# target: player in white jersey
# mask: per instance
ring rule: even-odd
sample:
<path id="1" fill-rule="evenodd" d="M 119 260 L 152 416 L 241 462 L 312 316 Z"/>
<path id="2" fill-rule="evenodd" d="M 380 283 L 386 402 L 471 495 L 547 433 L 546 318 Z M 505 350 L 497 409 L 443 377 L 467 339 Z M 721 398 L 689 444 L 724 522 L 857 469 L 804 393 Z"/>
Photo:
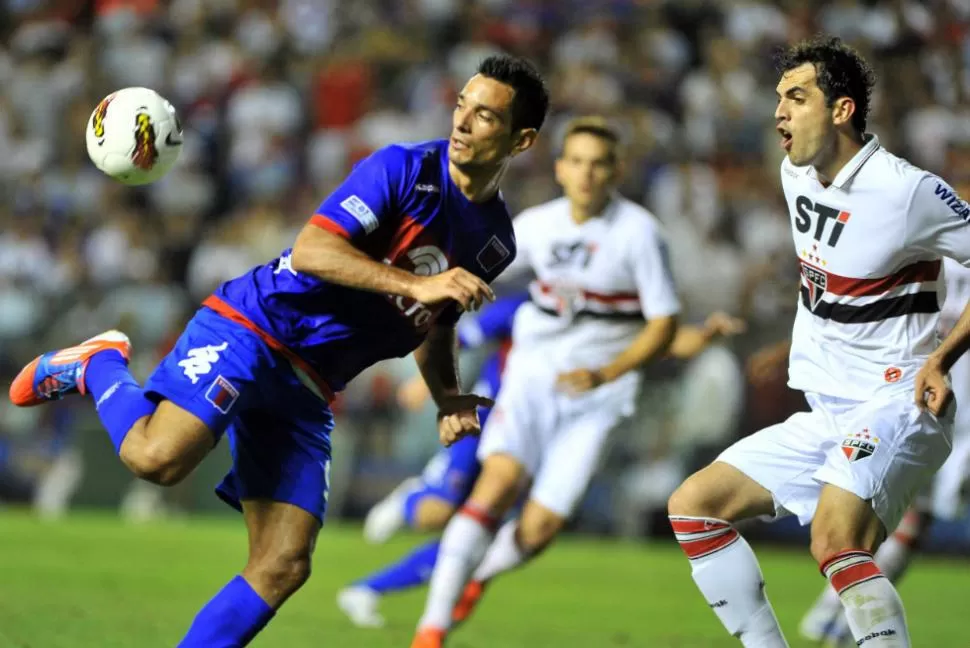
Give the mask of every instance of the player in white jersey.
<path id="1" fill-rule="evenodd" d="M 507 272 L 532 269 L 536 277 L 530 287 L 531 300 L 519 308 L 513 325 L 513 344 L 495 406 L 483 432 L 478 454 L 484 466 L 469 498 L 445 528 L 426 606 L 412 648 L 440 648 L 453 621 L 460 621 L 479 598 L 484 582 L 533 558 L 553 540 L 574 511 L 596 469 L 609 434 L 623 418 L 633 415 L 640 367 L 665 354 L 676 333 L 679 305 L 667 264 L 665 246 L 658 221 L 644 209 L 613 192 L 620 171 L 618 135 L 600 118 L 579 119 L 568 126 L 555 173 L 566 197 L 527 210 L 514 220 L 519 264 Z M 519 519 L 497 526 L 531 481 L 531 488 Z"/>
<path id="2" fill-rule="evenodd" d="M 933 479 L 929 491 L 919 496 L 915 504 L 904 516 L 902 521 L 875 553 L 874 560 L 884 575 L 896 584 L 907 570 L 914 551 L 918 550 L 934 519 L 954 520 L 966 511 L 967 504 L 966 495 L 970 486 L 970 387 L 970 356 L 964 355 L 958 359 L 950 371 L 951 384 L 957 400 L 954 425 L 954 438 L 951 454 Z M 855 642 L 845 617 L 840 599 L 832 588 L 826 587 L 800 624 L 800 634 L 805 638 L 831 647 L 854 646 Z M 963 310 L 970 301 L 970 270 L 951 259 L 944 259 L 946 298 L 941 310 L 940 325 L 941 333 L 945 334 L 951 331 Z"/>
<path id="3" fill-rule="evenodd" d="M 936 348 L 943 255 L 970 266 L 970 210 L 944 181 L 887 152 L 865 128 L 874 74 L 859 54 L 836 39 L 820 38 L 795 45 L 781 55 L 775 119 L 787 157 L 782 163 L 781 176 L 802 273 L 790 358 L 789 385 L 804 392 L 812 409 L 734 443 L 709 466 L 688 478 L 671 497 L 668 506 L 675 535 L 690 560 L 694 581 L 727 630 L 748 647 L 773 648 L 788 646 L 765 593 L 764 580 L 754 553 L 733 525 L 746 518 L 796 515 L 802 524 L 811 524 L 811 553 L 840 598 L 855 641 L 864 646 L 910 646 L 903 605 L 894 587 L 873 561 L 873 554 L 950 453 L 952 413 L 941 409 L 941 382 L 933 382 L 928 409 L 913 402 L 918 377 L 937 379 L 922 368 Z"/>

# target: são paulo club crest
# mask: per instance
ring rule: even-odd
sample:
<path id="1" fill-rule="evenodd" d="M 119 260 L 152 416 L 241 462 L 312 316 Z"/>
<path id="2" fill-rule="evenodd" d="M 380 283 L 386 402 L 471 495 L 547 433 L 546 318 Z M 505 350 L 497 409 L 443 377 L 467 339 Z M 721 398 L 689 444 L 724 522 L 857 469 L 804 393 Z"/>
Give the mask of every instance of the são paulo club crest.
<path id="1" fill-rule="evenodd" d="M 862 432 L 850 434 L 842 441 L 841 448 L 843 453 L 850 462 L 856 461 L 867 458 L 874 454 L 879 442 L 879 438 L 871 434 L 868 428 L 864 428 Z"/>
<path id="2" fill-rule="evenodd" d="M 809 306 L 814 311 L 817 306 L 821 301 L 827 285 L 827 276 L 825 272 L 802 262 L 802 273 L 806 280 L 808 289 Z"/>

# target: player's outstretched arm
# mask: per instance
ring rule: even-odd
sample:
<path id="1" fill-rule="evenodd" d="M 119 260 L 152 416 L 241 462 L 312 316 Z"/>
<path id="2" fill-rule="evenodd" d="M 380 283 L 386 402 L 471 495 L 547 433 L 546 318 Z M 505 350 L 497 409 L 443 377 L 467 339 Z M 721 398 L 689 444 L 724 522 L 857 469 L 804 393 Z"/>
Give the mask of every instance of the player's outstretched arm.
<path id="1" fill-rule="evenodd" d="M 431 328 L 427 337 L 414 353 L 418 367 L 439 410 L 438 423 L 440 441 L 445 445 L 450 445 L 465 436 L 478 433 L 481 429 L 477 413 L 477 407 L 491 407 L 494 403 L 489 399 L 472 394 L 462 394 L 457 370 L 457 342 L 454 326 L 436 325 Z"/>
<path id="2" fill-rule="evenodd" d="M 595 388 L 604 383 L 613 381 L 630 371 L 640 367 L 666 354 L 677 333 L 678 327 L 678 317 L 674 315 L 652 318 L 632 342 L 608 364 L 598 369 L 581 369 L 568 372 L 559 376 L 557 383 L 560 389 L 569 393 L 581 393 Z"/>
<path id="3" fill-rule="evenodd" d="M 431 305 L 450 300 L 456 301 L 464 310 L 476 310 L 486 301 L 493 301 L 495 297 L 490 287 L 481 278 L 459 267 L 431 276 L 419 276 L 394 266 L 376 261 L 354 246 L 350 240 L 312 224 L 305 225 L 294 245 L 291 262 L 295 271 L 314 275 L 330 282 L 358 289 L 387 294 L 398 295 Z"/>
<path id="4" fill-rule="evenodd" d="M 711 343 L 722 337 L 729 337 L 743 333 L 746 329 L 746 321 L 719 311 L 710 315 L 702 326 L 680 326 L 670 346 L 669 353 L 673 357 L 686 360 L 696 356 L 706 349 Z"/>
<path id="5" fill-rule="evenodd" d="M 329 282 L 368 291 L 412 297 L 415 275 L 405 270 L 374 260 L 354 246 L 350 240 L 312 224 L 307 224 L 299 234 L 293 248 L 292 265 L 295 271 L 314 275 Z"/>

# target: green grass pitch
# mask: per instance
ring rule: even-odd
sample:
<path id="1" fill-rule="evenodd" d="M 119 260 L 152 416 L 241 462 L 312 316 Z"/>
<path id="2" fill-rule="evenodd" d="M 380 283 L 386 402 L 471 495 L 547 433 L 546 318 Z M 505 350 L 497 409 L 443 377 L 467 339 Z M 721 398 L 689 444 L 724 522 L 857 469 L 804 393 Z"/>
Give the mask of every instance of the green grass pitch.
<path id="1" fill-rule="evenodd" d="M 184 522 L 129 526 L 110 516 L 78 515 L 57 523 L 44 523 L 18 513 L 0 512 L 0 648 L 170 648 L 176 645 L 198 608 L 242 566 L 245 556 L 245 533 L 240 519 L 195 517 Z M 448 648 L 728 648 L 739 645 L 724 633 L 690 581 L 687 561 L 672 543 L 638 544 L 567 538 L 526 569 L 507 576 L 493 586 L 476 616 L 453 636 Z M 384 607 L 390 626 L 380 631 L 355 629 L 333 605 L 337 588 L 402 553 L 419 539 L 407 535 L 379 548 L 364 544 L 356 527 L 334 525 L 321 533 L 312 578 L 252 645 L 264 648 L 406 648 L 423 603 L 424 589 L 388 599 Z M 915 646 L 969 646 L 964 616 L 970 589 L 970 571 L 963 562 L 928 558 L 918 561 L 902 586 Z M 794 647 L 808 647 L 794 636 L 798 617 L 824 584 L 806 553 L 765 548 L 759 552 L 770 596 Z"/>

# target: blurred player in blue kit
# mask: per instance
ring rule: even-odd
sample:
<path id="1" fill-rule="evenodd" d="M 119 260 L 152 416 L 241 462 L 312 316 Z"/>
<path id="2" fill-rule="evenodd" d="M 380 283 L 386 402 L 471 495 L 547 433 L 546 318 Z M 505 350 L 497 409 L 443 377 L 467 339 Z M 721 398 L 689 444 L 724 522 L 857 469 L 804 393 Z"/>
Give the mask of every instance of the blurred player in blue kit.
<path id="1" fill-rule="evenodd" d="M 121 461 L 138 477 L 164 485 L 177 484 L 201 462 L 225 432 L 232 452 L 233 467 L 217 489 L 218 496 L 242 512 L 249 536 L 249 559 L 244 568 L 198 613 L 180 647 L 226 648 L 247 645 L 309 576 L 314 543 L 326 515 L 333 420 L 329 402 L 358 372 L 381 360 L 413 353 L 438 409 L 439 437 L 446 446 L 480 429 L 476 408 L 492 401 L 460 390 L 455 363 L 455 325 L 462 311 L 474 310 L 495 298 L 488 284 L 512 262 L 516 251 L 510 215 L 498 187 L 512 158 L 533 146 L 548 109 L 548 93 L 540 75 L 527 61 L 504 55 L 485 59 L 458 96 L 450 139 L 384 147 L 360 163 L 322 204 L 290 249 L 274 260 L 220 286 L 195 315 L 174 347 L 142 388 L 127 370 L 130 345 L 125 334 L 112 330 L 73 347 L 42 354 L 21 371 L 10 387 L 10 399 L 19 406 L 39 405 L 75 393 L 90 395 Z"/>

